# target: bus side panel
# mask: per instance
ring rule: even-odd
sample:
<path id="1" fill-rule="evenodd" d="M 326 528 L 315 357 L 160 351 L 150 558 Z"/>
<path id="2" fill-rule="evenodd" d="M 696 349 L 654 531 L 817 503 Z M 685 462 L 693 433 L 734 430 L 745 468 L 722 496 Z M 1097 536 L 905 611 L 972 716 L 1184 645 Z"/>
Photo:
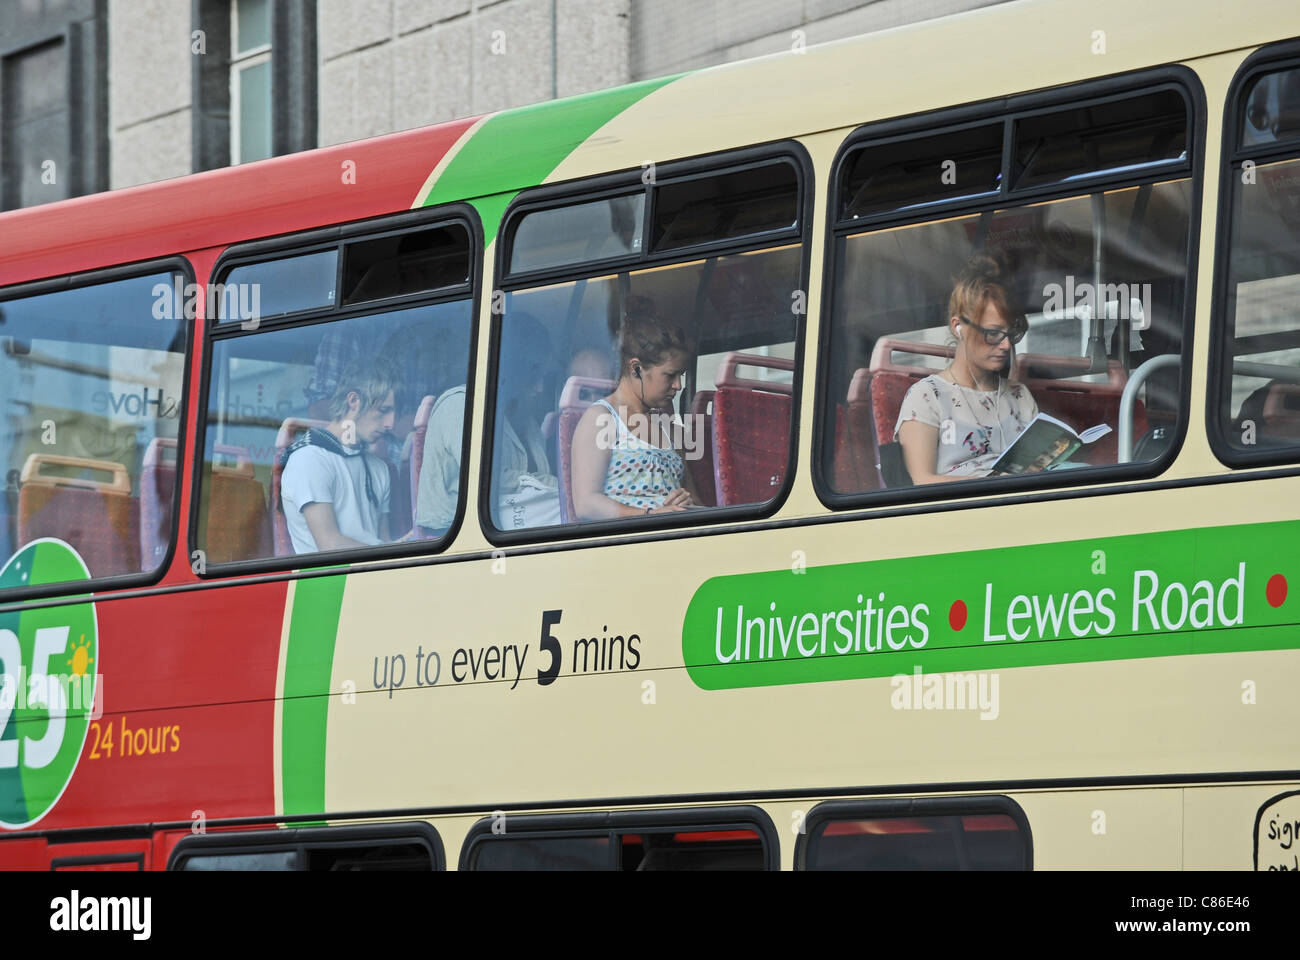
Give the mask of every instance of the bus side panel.
<path id="1" fill-rule="evenodd" d="M 274 814 L 273 752 L 277 674 L 287 584 L 275 582 L 97 603 L 100 662 L 93 667 L 102 677 L 102 716 L 92 720 L 77 767 L 63 795 L 33 829 L 56 829 Z"/>

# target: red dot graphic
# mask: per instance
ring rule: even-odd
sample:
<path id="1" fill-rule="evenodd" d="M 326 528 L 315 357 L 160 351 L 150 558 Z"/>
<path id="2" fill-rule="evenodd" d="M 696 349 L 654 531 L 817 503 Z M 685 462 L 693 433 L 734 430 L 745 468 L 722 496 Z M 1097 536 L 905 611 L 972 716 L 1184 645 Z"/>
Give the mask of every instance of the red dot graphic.
<path id="1" fill-rule="evenodd" d="M 1266 598 L 1271 607 L 1277 608 L 1281 606 L 1287 597 L 1287 580 L 1283 574 L 1274 574 L 1268 581 L 1266 587 Z"/>
<path id="2" fill-rule="evenodd" d="M 964 601 L 958 600 L 951 605 L 948 617 L 951 628 L 955 631 L 959 631 L 963 629 L 967 621 L 968 611 Z"/>

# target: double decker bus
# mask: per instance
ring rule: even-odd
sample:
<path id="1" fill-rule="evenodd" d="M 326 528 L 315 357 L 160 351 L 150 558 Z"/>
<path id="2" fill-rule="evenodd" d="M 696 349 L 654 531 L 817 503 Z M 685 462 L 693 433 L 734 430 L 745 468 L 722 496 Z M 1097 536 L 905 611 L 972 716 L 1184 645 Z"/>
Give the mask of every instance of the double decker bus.
<path id="1" fill-rule="evenodd" d="M 1267 0 L 1236 16 L 1207 4 L 1025 1 L 840 42 L 0 216 L 0 663 L 0 866 L 33 869 L 1294 869 L 1300 806 L 1300 650 L 1295 583 L 1300 572 L 1300 41 L 1300 10 Z M 999 255 L 1028 329 L 1007 370 L 1040 411 L 1076 428 L 1111 428 L 1054 469 L 916 483 L 895 434 L 916 385 L 958 359 L 948 327 L 952 277 L 981 252 Z M 689 343 L 667 389 L 672 414 L 648 445 L 676 447 L 693 508 L 600 519 L 584 486 L 583 416 L 634 374 L 619 353 L 637 311 Z M 316 437 L 370 416 L 374 434 L 341 438 L 360 464 L 351 494 L 380 521 L 372 543 L 331 539 L 299 523 L 320 500 L 290 470 Z M 310 452 L 340 470 L 340 452 Z"/>

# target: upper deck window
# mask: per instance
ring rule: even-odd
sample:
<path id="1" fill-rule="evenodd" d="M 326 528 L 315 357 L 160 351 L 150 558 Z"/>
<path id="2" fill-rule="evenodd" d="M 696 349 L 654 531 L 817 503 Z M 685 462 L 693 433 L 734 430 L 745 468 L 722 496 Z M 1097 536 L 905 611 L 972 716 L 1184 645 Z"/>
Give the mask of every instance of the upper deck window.
<path id="1" fill-rule="evenodd" d="M 653 251 L 663 251 L 783 230 L 793 231 L 797 227 L 799 215 L 798 177 L 794 165 L 787 161 L 758 165 L 748 170 L 713 176 L 703 176 L 665 184 L 655 192 L 653 239 Z"/>
<path id="2" fill-rule="evenodd" d="M 1068 182 L 1111 174 L 1136 173 L 1144 168 L 1187 159 L 1188 139 L 1187 108 L 1182 96 L 1172 89 L 1141 96 L 1114 100 L 1024 117 L 1015 122 L 1013 184 L 1018 188 Z"/>
<path id="3" fill-rule="evenodd" d="M 237 265 L 224 274 L 224 298 L 236 304 L 255 299 L 294 311 L 214 328 L 195 541 L 205 565 L 371 548 L 445 536 L 457 510 L 472 318 L 472 239 L 467 223 L 452 221 L 427 227 L 341 241 L 330 249 Z M 427 445 L 450 462 L 435 461 L 431 470 L 450 492 L 441 511 L 418 518 L 413 508 Z M 245 283 L 258 283 L 259 298 L 246 295 Z M 343 297 L 333 296 L 341 275 Z"/>
<path id="4" fill-rule="evenodd" d="M 344 247 L 343 304 L 348 305 L 366 301 L 413 295 L 468 284 L 471 269 L 468 232 L 462 224 L 453 225 L 350 243 Z"/>
<path id="5" fill-rule="evenodd" d="M 1096 475 L 1073 470 L 1157 459 L 1169 447 L 1182 407 L 1180 361 L 1183 343 L 1193 191 L 1190 120 L 1184 94 L 1167 81 L 1148 93 L 1121 92 L 1104 99 L 1083 91 L 1076 103 L 1025 98 L 992 108 L 986 121 L 970 120 L 971 108 L 956 112 L 962 123 L 945 131 L 942 115 L 883 125 L 878 138 L 865 133 L 844 152 L 836 179 L 832 316 L 824 365 L 821 474 L 832 495 L 860 494 L 940 482 L 927 493 L 956 492 L 946 481 L 1011 478 L 1025 483 Z"/>
<path id="6" fill-rule="evenodd" d="M 1257 76 L 1249 81 L 1239 116 L 1240 146 L 1247 149 L 1300 141 L 1300 68 L 1292 67 Z"/>
<path id="7" fill-rule="evenodd" d="M 1225 120 L 1231 139 L 1225 146 L 1226 202 L 1231 204 L 1224 218 L 1229 225 L 1222 327 L 1215 332 L 1220 336 L 1220 390 L 1215 428 L 1221 455 L 1234 464 L 1293 461 L 1300 455 L 1300 281 L 1300 65 L 1279 69 L 1257 68 L 1238 80 L 1228 102 L 1238 115 Z"/>
<path id="8" fill-rule="evenodd" d="M 498 531 L 668 515 L 683 519 L 704 508 L 763 505 L 778 495 L 788 472 L 795 383 L 794 366 L 805 267 L 799 167 L 791 156 L 701 170 L 666 167 L 649 187 L 653 244 L 640 251 L 638 218 L 622 220 L 627 240 L 617 248 L 629 258 L 616 266 L 606 257 L 615 201 L 573 197 L 540 209 L 526 200 L 504 233 L 516 268 L 522 251 L 546 234 L 536 224 L 578 222 L 598 210 L 591 257 L 544 279 L 507 282 L 500 326 L 488 515 Z"/>
<path id="9" fill-rule="evenodd" d="M 169 269 L 134 277 L 0 300 L 0 463 L 5 488 L 0 500 L 0 564 L 30 542 L 47 537 L 65 541 L 77 551 L 94 579 L 155 571 L 163 561 L 172 539 L 172 516 L 184 365 L 185 278 Z M 32 587 L 37 584 L 15 581 L 4 586 Z"/>
<path id="10" fill-rule="evenodd" d="M 887 214 L 940 202 L 949 202 L 997 194 L 1001 181 L 1004 128 L 1002 124 L 987 124 L 930 137 L 922 137 L 860 150 L 842 168 L 842 181 L 839 189 L 840 219 L 856 219 L 874 214 Z"/>
<path id="11" fill-rule="evenodd" d="M 301 311 L 335 306 L 336 296 L 338 252 L 336 248 L 233 267 L 226 275 L 219 296 L 214 296 L 216 309 L 215 316 L 219 321 L 239 321 L 244 323 Z"/>
<path id="12" fill-rule="evenodd" d="M 522 273 L 584 262 L 619 258 L 639 254 L 642 248 L 645 194 L 639 193 L 548 209 L 525 215 L 518 222 L 512 238 L 510 268 L 511 273 Z"/>

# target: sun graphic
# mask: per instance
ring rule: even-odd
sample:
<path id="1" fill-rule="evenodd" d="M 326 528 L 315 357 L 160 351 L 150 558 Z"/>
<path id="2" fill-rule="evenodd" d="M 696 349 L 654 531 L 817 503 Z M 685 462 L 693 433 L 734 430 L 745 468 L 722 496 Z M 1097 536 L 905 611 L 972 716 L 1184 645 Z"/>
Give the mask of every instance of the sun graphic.
<path id="1" fill-rule="evenodd" d="M 71 658 L 67 661 L 67 665 L 70 669 L 72 676 L 77 677 L 86 676 L 88 667 L 95 661 L 89 655 L 90 644 L 86 641 L 85 634 L 81 634 L 79 640 L 74 646 Z"/>

